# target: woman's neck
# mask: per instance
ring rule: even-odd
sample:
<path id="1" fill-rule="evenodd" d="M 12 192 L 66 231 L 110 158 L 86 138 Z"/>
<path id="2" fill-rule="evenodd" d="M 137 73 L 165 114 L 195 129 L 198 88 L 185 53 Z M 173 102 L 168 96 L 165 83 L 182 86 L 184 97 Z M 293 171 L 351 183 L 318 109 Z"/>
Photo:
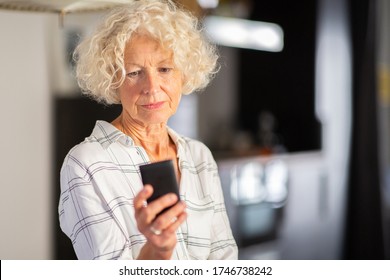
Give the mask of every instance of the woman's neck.
<path id="1" fill-rule="evenodd" d="M 136 145 L 143 147 L 149 156 L 151 161 L 159 161 L 168 159 L 172 159 L 172 144 L 174 145 L 169 136 L 166 124 L 164 123 L 145 126 L 137 124 L 133 122 L 127 120 L 121 115 L 112 122 L 113 125 L 127 135 L 131 137 Z"/>

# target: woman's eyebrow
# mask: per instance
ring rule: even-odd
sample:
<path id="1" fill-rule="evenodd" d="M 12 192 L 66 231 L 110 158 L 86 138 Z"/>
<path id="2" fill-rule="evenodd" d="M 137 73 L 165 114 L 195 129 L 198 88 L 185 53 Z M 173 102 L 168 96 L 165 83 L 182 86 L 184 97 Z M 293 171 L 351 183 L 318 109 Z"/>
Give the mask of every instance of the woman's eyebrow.
<path id="1" fill-rule="evenodd" d="M 168 57 L 168 58 L 163 59 L 159 62 L 158 63 L 158 64 L 165 63 L 173 63 L 173 61 L 172 57 Z"/>
<path id="2" fill-rule="evenodd" d="M 157 65 L 160 65 L 166 63 L 172 64 L 174 63 L 172 58 L 168 58 L 164 59 L 160 60 L 162 61 L 157 62 Z M 125 67 L 134 66 L 143 68 L 144 66 L 135 62 L 126 62 L 128 63 L 124 63 L 124 65 Z"/>
<path id="3" fill-rule="evenodd" d="M 135 66 L 142 67 L 140 64 L 132 62 L 126 62 L 128 63 L 124 63 L 124 65 L 125 67 L 130 66 Z"/>

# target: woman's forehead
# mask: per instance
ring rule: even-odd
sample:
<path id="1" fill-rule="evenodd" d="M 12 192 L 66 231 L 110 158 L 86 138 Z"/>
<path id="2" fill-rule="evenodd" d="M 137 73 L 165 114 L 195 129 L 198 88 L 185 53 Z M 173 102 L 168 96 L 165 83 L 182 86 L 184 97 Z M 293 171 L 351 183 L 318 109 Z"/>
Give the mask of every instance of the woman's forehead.
<path id="1" fill-rule="evenodd" d="M 173 57 L 173 52 L 165 48 L 156 40 L 147 36 L 136 35 L 126 44 L 125 48 L 124 57 L 125 61 L 134 61 L 148 59 L 156 60 L 159 62 L 165 62 L 172 61 Z"/>

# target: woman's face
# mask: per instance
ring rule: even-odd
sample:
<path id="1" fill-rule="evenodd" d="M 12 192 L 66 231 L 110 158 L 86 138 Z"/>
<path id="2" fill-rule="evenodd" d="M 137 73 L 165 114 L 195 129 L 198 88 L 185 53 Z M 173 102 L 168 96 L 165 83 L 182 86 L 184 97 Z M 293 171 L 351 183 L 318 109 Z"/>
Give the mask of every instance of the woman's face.
<path id="1" fill-rule="evenodd" d="M 182 85 L 182 76 L 179 70 L 175 66 L 173 60 L 173 53 L 162 48 L 156 41 L 145 36 L 134 36 L 131 41 L 126 44 L 124 55 L 124 62 L 126 73 L 125 81 L 119 89 L 119 93 L 125 119 L 142 126 L 165 123 L 176 111 L 181 97 Z"/>

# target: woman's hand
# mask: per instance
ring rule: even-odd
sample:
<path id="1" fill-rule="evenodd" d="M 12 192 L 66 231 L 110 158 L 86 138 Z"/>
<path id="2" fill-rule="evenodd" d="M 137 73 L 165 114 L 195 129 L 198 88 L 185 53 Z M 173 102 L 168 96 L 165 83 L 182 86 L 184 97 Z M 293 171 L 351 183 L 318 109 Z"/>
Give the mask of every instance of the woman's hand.
<path id="1" fill-rule="evenodd" d="M 147 238 L 147 241 L 140 253 L 137 259 L 170 259 L 177 242 L 176 231 L 181 224 L 186 218 L 185 203 L 181 201 L 175 205 L 178 199 L 176 195 L 172 193 L 163 196 L 146 205 L 146 200 L 152 195 L 153 189 L 151 185 L 145 185 L 144 189 L 134 198 L 135 217 L 139 231 Z M 157 215 L 164 209 L 173 205 L 174 206 L 160 215 Z"/>

